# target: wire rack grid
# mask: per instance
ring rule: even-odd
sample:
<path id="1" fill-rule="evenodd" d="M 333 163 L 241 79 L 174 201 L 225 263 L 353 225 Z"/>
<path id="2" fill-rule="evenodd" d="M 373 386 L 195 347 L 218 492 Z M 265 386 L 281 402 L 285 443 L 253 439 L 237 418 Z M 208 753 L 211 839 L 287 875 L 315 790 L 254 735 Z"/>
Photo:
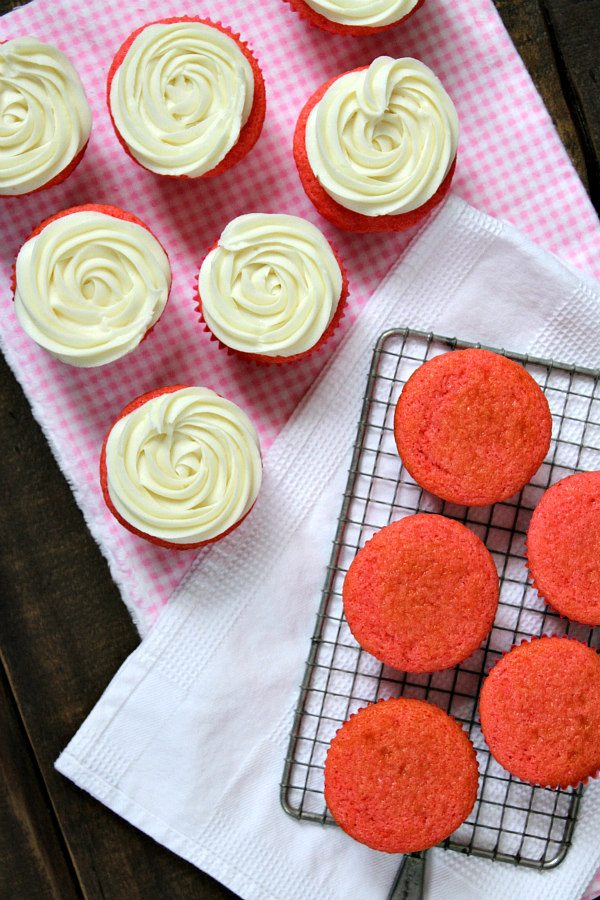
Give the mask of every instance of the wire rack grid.
<path id="1" fill-rule="evenodd" d="M 393 434 L 394 407 L 405 382 L 416 368 L 439 353 L 480 345 L 406 329 L 386 331 L 376 343 L 340 516 L 292 730 L 281 788 L 282 807 L 293 817 L 333 825 L 323 794 L 324 761 L 329 744 L 339 727 L 357 709 L 379 699 L 395 696 L 420 698 L 435 703 L 464 725 L 476 749 L 481 777 L 476 805 L 466 822 L 442 845 L 448 849 L 536 868 L 549 868 L 560 864 L 570 846 L 582 789 L 553 790 L 533 787 L 509 775 L 490 755 L 480 729 L 476 705 L 482 681 L 493 664 L 514 644 L 541 634 L 566 634 L 599 648 L 600 630 L 565 620 L 546 606 L 528 580 L 525 559 L 525 537 L 532 512 L 545 489 L 563 477 L 581 470 L 600 469 L 600 372 L 495 350 L 522 363 L 545 391 L 553 416 L 553 437 L 548 457 L 530 483 L 514 498 L 485 508 L 464 508 L 443 501 L 422 490 L 407 473 L 398 457 Z M 342 583 L 355 554 L 377 530 L 395 520 L 417 512 L 441 513 L 464 523 L 482 539 L 494 557 L 500 576 L 500 600 L 494 626 L 484 645 L 456 668 L 426 675 L 399 672 L 383 665 L 358 646 L 343 616 Z"/>

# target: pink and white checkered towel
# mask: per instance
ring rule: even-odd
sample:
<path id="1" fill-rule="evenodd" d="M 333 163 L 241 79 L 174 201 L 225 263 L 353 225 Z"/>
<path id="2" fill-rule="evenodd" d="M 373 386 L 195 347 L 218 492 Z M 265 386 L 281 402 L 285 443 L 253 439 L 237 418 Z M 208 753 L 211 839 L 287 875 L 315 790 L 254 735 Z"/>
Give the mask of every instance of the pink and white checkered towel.
<path id="1" fill-rule="evenodd" d="M 309 93 L 332 75 L 365 64 L 379 54 L 418 56 L 439 74 L 457 105 L 463 129 L 454 191 L 479 208 L 513 222 L 532 239 L 587 272 L 600 276 L 600 229 L 593 210 L 536 91 L 489 0 L 430 0 L 405 26 L 368 39 L 338 38 L 307 27 L 282 0 L 206 0 L 192 10 L 232 26 L 248 41 L 260 61 L 267 82 L 268 108 L 266 124 L 258 145 L 238 167 L 218 179 L 175 182 L 145 172 L 124 154 L 113 134 L 105 104 L 105 77 L 114 53 L 126 36 L 140 23 L 186 12 L 185 5 L 168 0 L 124 4 L 118 0 L 92 0 L 84 5 L 67 0 L 36 0 L 3 18 L 0 39 L 29 33 L 56 45 L 70 56 L 84 83 L 95 116 L 92 137 L 83 163 L 66 183 L 33 197 L 3 201 L 0 211 L 0 234 L 3 314 L 0 318 L 1 348 L 22 385 L 59 461 L 141 632 L 145 633 L 191 564 L 194 554 L 176 553 L 149 545 L 122 529 L 105 510 L 98 484 L 98 456 L 103 436 L 122 407 L 139 394 L 168 383 L 203 383 L 242 405 L 255 421 L 266 450 L 335 347 L 335 341 L 303 364 L 275 368 L 257 367 L 224 354 L 200 331 L 194 310 L 193 281 L 204 254 L 233 216 L 252 211 L 287 212 L 305 216 L 323 228 L 346 260 L 351 282 L 350 321 L 355 316 L 407 242 L 407 235 L 357 236 L 343 234 L 320 219 L 303 193 L 290 152 L 296 118 Z M 8 285 L 13 257 L 33 226 L 58 210 L 88 201 L 120 205 L 145 220 L 169 251 L 174 274 L 173 290 L 166 312 L 151 337 L 129 357 L 98 370 L 79 370 L 55 361 L 29 341 L 17 326 Z"/>

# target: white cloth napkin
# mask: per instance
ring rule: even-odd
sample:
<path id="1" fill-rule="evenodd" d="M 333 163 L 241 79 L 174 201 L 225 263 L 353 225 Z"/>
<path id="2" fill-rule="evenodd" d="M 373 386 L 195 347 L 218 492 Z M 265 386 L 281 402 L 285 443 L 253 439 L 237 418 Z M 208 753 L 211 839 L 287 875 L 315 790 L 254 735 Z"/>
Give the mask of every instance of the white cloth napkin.
<path id="1" fill-rule="evenodd" d="M 202 552 L 149 636 L 123 665 L 93 711 L 56 763 L 58 770 L 146 833 L 250 900 L 384 900 L 395 875 L 399 858 L 374 852 L 352 841 L 336 828 L 294 821 L 280 809 L 278 793 L 290 726 L 307 655 L 374 342 L 383 329 L 405 325 L 568 362 L 597 365 L 600 345 L 599 287 L 536 247 L 509 225 L 486 216 L 452 197 L 392 270 L 347 333 L 341 347 L 273 445 L 265 461 L 265 481 L 258 504 L 244 526 L 227 539 Z M 542 873 L 437 850 L 429 854 L 426 896 L 432 900 L 515 900 L 567 900 L 579 898 L 600 862 L 600 784 L 594 783 L 585 792 L 572 848 L 560 868 Z"/>

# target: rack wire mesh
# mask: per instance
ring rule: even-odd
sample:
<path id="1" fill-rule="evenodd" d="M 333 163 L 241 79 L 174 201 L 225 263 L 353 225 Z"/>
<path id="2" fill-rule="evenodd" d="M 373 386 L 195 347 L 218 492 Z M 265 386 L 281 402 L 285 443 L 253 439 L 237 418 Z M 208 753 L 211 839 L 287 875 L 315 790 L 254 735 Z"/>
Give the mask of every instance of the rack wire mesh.
<path id="1" fill-rule="evenodd" d="M 522 363 L 542 387 L 553 414 L 553 438 L 547 459 L 530 483 L 514 498 L 485 508 L 466 508 L 447 503 L 423 491 L 404 469 L 396 451 L 393 433 L 394 408 L 405 381 L 419 365 L 440 353 L 480 345 L 406 329 L 393 329 L 382 334 L 375 347 L 343 502 L 289 744 L 281 790 L 283 809 L 296 818 L 334 825 L 325 803 L 323 789 L 324 761 L 330 741 L 343 722 L 360 707 L 379 699 L 398 695 L 429 700 L 447 711 L 466 727 L 478 754 L 480 781 L 477 802 L 467 821 L 442 845 L 448 849 L 536 868 L 550 868 L 562 862 L 570 845 L 582 790 L 553 790 L 530 786 L 509 775 L 491 756 L 481 735 L 476 702 L 484 675 L 506 650 L 525 638 L 547 634 L 566 634 L 599 648 L 600 631 L 561 618 L 543 603 L 528 580 L 525 562 L 525 538 L 531 514 L 545 489 L 560 479 L 579 470 L 600 469 L 600 372 L 492 349 Z M 500 600 L 494 626 L 484 646 L 456 668 L 424 676 L 400 672 L 383 665 L 358 646 L 345 621 L 342 604 L 342 581 L 357 551 L 377 530 L 395 520 L 417 512 L 437 512 L 463 522 L 482 539 L 494 557 L 500 576 Z"/>

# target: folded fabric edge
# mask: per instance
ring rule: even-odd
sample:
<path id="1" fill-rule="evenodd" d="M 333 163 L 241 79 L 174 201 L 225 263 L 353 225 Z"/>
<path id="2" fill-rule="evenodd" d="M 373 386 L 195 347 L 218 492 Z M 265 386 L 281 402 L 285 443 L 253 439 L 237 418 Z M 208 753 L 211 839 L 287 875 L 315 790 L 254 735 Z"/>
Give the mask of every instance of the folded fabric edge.
<path id="1" fill-rule="evenodd" d="M 157 842 L 192 864 L 247 900 L 280 900 L 269 887 L 246 873 L 213 850 L 207 851 L 198 843 L 180 833 L 112 785 L 105 781 L 83 764 L 66 749 L 54 763 L 55 769 L 104 805 Z"/>

